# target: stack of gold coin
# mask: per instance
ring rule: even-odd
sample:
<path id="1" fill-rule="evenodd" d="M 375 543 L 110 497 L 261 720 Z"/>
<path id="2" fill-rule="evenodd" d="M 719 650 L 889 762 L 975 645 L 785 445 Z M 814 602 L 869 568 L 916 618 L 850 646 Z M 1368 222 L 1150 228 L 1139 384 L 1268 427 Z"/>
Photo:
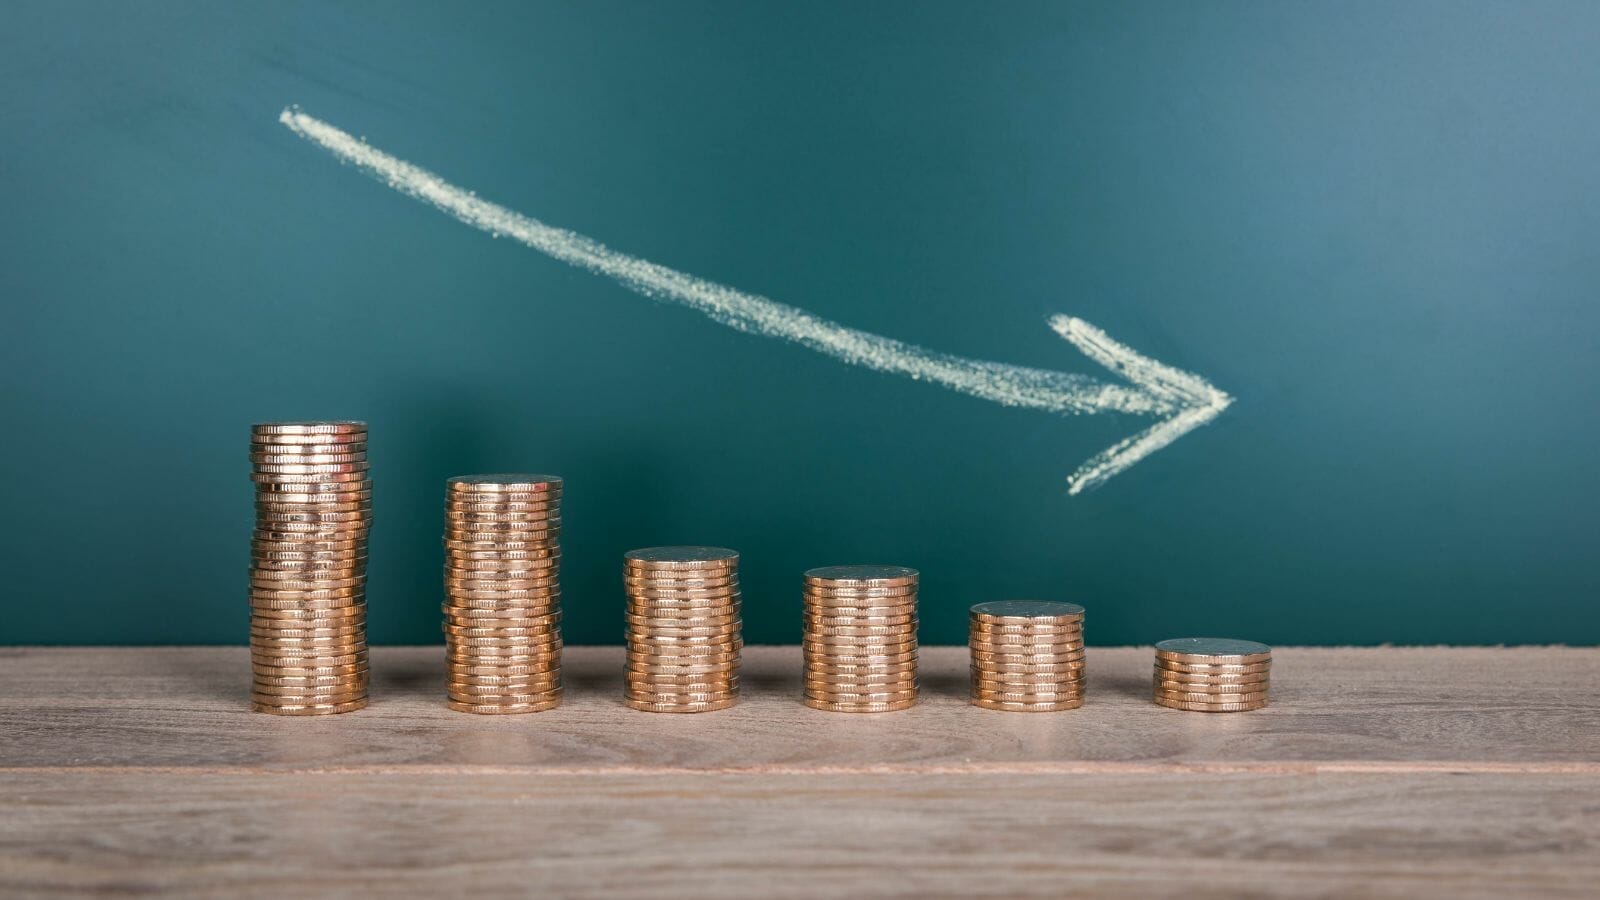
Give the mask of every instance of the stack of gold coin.
<path id="1" fill-rule="evenodd" d="M 971 653 L 972 704 L 983 708 L 1019 712 L 1047 712 L 1078 708 L 1083 703 L 1085 668 L 1083 633 L 1084 607 L 1070 603 L 1046 601 L 998 601 L 976 604 L 970 609 L 969 642 Z"/>
<path id="2" fill-rule="evenodd" d="M 447 659 L 447 696 L 450 709 L 477 714 L 517 714 L 552 709 L 561 703 L 559 549 L 561 477 L 531 474 L 494 474 L 453 477 L 447 481 L 443 620 Z"/>
<path id="3" fill-rule="evenodd" d="M 874 565 L 851 565 L 814 568 L 803 575 L 803 618 L 804 702 L 808 707 L 835 712 L 886 712 L 908 708 L 917 702 L 917 597 L 919 574 L 914 568 Z"/>
<path id="4" fill-rule="evenodd" d="M 371 515 L 371 490 L 366 453 L 367 426 L 360 422 L 260 423 L 252 427 L 251 459 L 256 495 L 250 583 L 252 671 L 252 706 L 256 711 L 286 715 L 320 715 L 340 713 L 365 707 L 368 695 L 368 664 L 366 640 L 365 567 Z"/>
<path id="5" fill-rule="evenodd" d="M 1216 712 L 1230 712 L 1260 709 L 1267 705 L 1271 656 L 1270 646 L 1250 641 L 1216 638 L 1181 638 L 1157 642 L 1154 675 L 1154 700 L 1158 705 L 1181 710 Z"/>
<path id="6" fill-rule="evenodd" d="M 627 598 L 626 618 L 627 660 L 625 675 L 625 704 L 635 709 L 653 712 L 690 713 L 725 709 L 735 704 L 739 691 L 738 670 L 742 645 L 737 551 L 700 545 L 635 549 L 625 554 L 624 587 Z"/>

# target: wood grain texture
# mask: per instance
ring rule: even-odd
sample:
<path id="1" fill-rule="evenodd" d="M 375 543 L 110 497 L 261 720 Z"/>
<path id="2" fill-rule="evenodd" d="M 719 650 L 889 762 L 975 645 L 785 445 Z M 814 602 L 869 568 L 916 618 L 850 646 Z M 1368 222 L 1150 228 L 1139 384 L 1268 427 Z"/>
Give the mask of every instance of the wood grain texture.
<path id="1" fill-rule="evenodd" d="M 372 896 L 751 897 L 1039 897 L 1132 895 L 1192 898 L 1258 896 L 1468 897 L 1589 896 L 1600 875 L 1600 788 L 1590 776 L 1402 774 L 777 775 L 702 774 L 593 776 L 551 773 L 373 774 L 193 774 L 77 771 L 15 774 L 0 781 L 0 895 L 152 893 L 199 897 Z"/>
<path id="2" fill-rule="evenodd" d="M 965 648 L 926 648 L 923 659 L 924 703 L 904 712 L 862 716 L 813 711 L 799 703 L 799 649 L 758 646 L 747 650 L 742 704 L 714 714 L 675 716 L 635 712 L 621 705 L 621 649 L 576 647 L 565 656 L 569 701 L 557 710 L 519 717 L 476 717 L 444 707 L 441 648 L 375 648 L 371 708 L 329 719 L 284 719 L 247 711 L 248 659 L 244 648 L 0 649 L 0 766 L 152 766 L 292 769 L 485 766 L 574 771 L 1037 771 L 1111 771 L 1174 768 L 1327 771 L 1345 768 L 1600 771 L 1600 650 L 1572 648 L 1490 649 L 1280 649 L 1275 652 L 1271 708 L 1221 716 L 1161 709 L 1148 700 L 1152 652 L 1147 648 L 1090 648 L 1088 702 L 1081 710 L 1039 715 L 986 711 L 967 705 Z"/>
<path id="3" fill-rule="evenodd" d="M 1149 648 L 1091 649 L 1088 705 L 1051 715 L 998 714 L 965 704 L 965 648 L 926 650 L 923 705 L 875 717 L 822 713 L 798 703 L 798 650 L 760 647 L 747 651 L 745 702 L 730 711 L 694 716 L 649 715 L 621 706 L 620 650 L 582 647 L 568 653 L 570 703 L 555 711 L 511 718 L 473 717 L 444 709 L 438 647 L 374 650 L 374 705 L 365 711 L 327 719 L 284 719 L 247 712 L 244 649 L 0 649 L 0 897 L 162 893 L 180 896 L 605 896 L 609 897 L 884 896 L 1589 896 L 1600 877 L 1600 651 L 1580 649 L 1278 649 L 1271 709 L 1232 716 L 1162 710 L 1148 701 Z"/>

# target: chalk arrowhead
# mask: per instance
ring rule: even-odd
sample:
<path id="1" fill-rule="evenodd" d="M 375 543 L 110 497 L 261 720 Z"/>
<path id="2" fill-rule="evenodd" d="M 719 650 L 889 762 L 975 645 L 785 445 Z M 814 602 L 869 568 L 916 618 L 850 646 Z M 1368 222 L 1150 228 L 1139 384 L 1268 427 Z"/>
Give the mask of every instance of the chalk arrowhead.
<path id="1" fill-rule="evenodd" d="M 1151 397 L 1153 404 L 1172 411 L 1158 423 L 1108 448 L 1085 462 L 1067 478 L 1069 494 L 1075 495 L 1097 486 L 1194 429 L 1212 421 L 1233 402 L 1233 398 L 1204 379 L 1154 360 L 1111 338 L 1102 330 L 1081 319 L 1065 315 L 1055 315 L 1049 321 L 1051 328 L 1087 356 L 1123 378 Z"/>

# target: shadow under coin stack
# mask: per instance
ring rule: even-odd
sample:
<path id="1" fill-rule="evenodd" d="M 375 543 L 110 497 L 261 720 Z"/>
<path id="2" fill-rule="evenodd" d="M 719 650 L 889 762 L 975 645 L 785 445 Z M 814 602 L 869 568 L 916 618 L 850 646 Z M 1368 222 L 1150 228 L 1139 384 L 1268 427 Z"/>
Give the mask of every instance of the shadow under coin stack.
<path id="1" fill-rule="evenodd" d="M 371 514 L 371 486 L 366 455 L 367 427 L 361 422 L 262 423 L 252 427 L 251 459 L 256 493 L 256 518 L 250 570 L 252 709 L 280 715 L 320 715 L 340 713 L 365 707 L 368 695 L 368 659 L 365 638 L 365 569 Z"/>
<path id="2" fill-rule="evenodd" d="M 970 610 L 969 643 L 971 652 L 972 704 L 987 709 L 1021 712 L 1048 712 L 1079 708 L 1083 702 L 1085 678 L 1085 653 L 1083 637 L 1084 608 L 1076 604 L 1046 601 L 1001 601 L 976 604 Z"/>
<path id="3" fill-rule="evenodd" d="M 857 565 L 815 568 L 804 573 L 803 602 L 804 703 L 809 707 L 834 712 L 886 712 L 908 708 L 917 702 L 917 596 L 919 577 L 917 570 L 895 566 Z"/>
<path id="4" fill-rule="evenodd" d="M 559 546 L 561 477 L 527 474 L 498 474 L 453 477 L 447 481 L 444 583 L 446 600 L 443 606 L 448 706 L 457 711 L 481 714 L 514 714 L 540 711 L 558 707 L 563 693 L 560 672 Z"/>
<path id="5" fill-rule="evenodd" d="M 625 554 L 627 664 L 625 674 L 625 704 L 634 709 L 653 712 L 690 713 L 724 709 L 735 705 L 739 692 L 738 671 L 742 646 L 737 551 L 714 547 L 682 546 L 636 549 Z"/>
<path id="6" fill-rule="evenodd" d="M 1271 652 L 1267 645 L 1249 641 L 1217 638 L 1182 638 L 1157 642 L 1154 675 L 1154 701 L 1161 706 L 1188 711 L 1233 712 L 1260 709 L 1267 705 Z"/>

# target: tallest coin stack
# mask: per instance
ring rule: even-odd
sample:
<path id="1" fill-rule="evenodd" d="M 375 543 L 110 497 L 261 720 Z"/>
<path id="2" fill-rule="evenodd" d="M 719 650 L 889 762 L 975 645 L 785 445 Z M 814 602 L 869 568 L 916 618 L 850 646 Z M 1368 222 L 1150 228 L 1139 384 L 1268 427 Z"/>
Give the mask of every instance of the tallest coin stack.
<path id="1" fill-rule="evenodd" d="M 256 711 L 284 715 L 326 715 L 359 709 L 367 704 L 368 664 L 365 637 L 365 567 L 371 515 L 371 487 L 366 456 L 367 427 L 361 422 L 260 423 L 252 427 L 251 461 L 256 497 L 250 580 L 252 685 L 252 706 Z"/>

